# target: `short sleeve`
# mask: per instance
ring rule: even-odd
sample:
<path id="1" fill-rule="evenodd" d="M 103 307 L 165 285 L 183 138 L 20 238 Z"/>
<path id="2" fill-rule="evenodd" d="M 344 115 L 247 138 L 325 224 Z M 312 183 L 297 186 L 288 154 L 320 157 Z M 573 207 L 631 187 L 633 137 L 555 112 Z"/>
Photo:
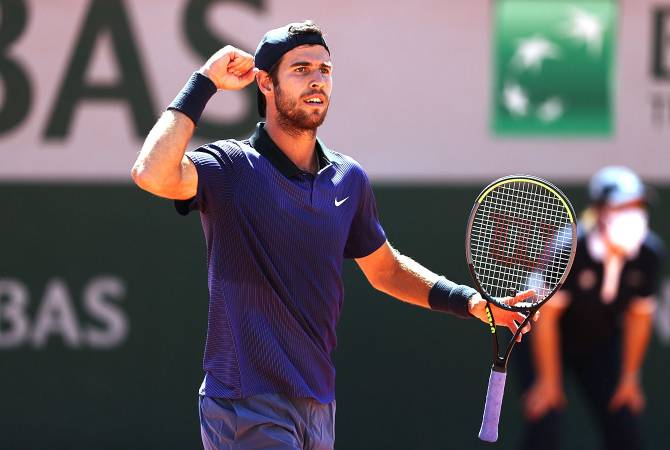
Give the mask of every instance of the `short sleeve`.
<path id="1" fill-rule="evenodd" d="M 561 288 L 562 291 L 568 292 L 571 296 L 575 294 L 576 288 L 576 281 L 578 269 L 577 269 L 576 265 L 573 265 L 572 269 L 566 278 Z"/>
<path id="2" fill-rule="evenodd" d="M 232 159 L 223 146 L 215 144 L 207 144 L 193 151 L 187 152 L 186 155 L 195 165 L 198 175 L 198 183 L 196 195 L 192 198 L 187 200 L 175 200 L 175 208 L 179 214 L 186 215 L 191 211 L 197 210 L 204 213 L 215 210 L 223 206 L 231 198 L 235 180 L 235 172 Z"/>
<path id="3" fill-rule="evenodd" d="M 571 269 L 560 290 L 567 291 L 572 296 L 577 292 L 577 281 L 578 275 L 584 267 L 589 267 L 589 253 L 586 242 L 586 235 L 584 230 L 580 227 L 578 227 L 577 236 L 577 242 L 575 259 Z"/>
<path id="4" fill-rule="evenodd" d="M 655 294 L 659 288 L 663 263 L 665 259 L 665 249 L 662 241 L 657 236 L 650 233 L 644 244 L 645 250 L 641 262 L 645 274 L 644 281 L 637 294 L 641 297 L 647 297 Z"/>
<path id="5" fill-rule="evenodd" d="M 360 197 L 357 211 L 352 221 L 344 251 L 344 258 L 361 258 L 369 255 L 379 248 L 386 240 L 386 236 L 379 220 L 375 198 L 368 178 L 361 169 L 363 177 Z"/>

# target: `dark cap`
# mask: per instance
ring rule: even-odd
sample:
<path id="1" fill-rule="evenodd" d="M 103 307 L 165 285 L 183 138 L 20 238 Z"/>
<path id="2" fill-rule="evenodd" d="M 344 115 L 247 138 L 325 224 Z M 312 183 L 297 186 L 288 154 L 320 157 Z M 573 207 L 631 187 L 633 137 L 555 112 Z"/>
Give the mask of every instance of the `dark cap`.
<path id="1" fill-rule="evenodd" d="M 254 57 L 255 67 L 266 72 L 270 72 L 284 54 L 297 47 L 303 45 L 321 45 L 330 53 L 329 49 L 318 27 L 312 21 L 304 21 L 306 22 L 291 23 L 282 27 L 268 31 L 261 40 L 256 50 Z M 258 89 L 258 109 L 261 117 L 265 117 L 265 97 Z"/>

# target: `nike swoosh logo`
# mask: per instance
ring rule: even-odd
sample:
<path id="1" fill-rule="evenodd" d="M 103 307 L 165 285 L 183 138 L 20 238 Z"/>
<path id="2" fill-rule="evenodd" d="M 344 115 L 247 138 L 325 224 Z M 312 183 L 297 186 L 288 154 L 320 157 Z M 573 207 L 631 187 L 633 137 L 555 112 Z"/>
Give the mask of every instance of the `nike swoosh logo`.
<path id="1" fill-rule="evenodd" d="M 339 201 L 338 201 L 336 197 L 334 201 L 336 207 L 338 207 L 348 200 L 349 197 L 347 197 Z"/>

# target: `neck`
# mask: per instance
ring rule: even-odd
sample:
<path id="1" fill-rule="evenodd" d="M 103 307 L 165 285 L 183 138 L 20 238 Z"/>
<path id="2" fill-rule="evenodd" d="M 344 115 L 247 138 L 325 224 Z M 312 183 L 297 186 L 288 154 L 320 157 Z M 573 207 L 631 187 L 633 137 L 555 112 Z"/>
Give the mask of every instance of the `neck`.
<path id="1" fill-rule="evenodd" d="M 273 141 L 292 162 L 301 170 L 312 173 L 316 172 L 318 168 L 317 157 L 315 149 L 316 141 L 316 130 L 303 130 L 281 124 L 277 121 L 268 121 L 265 125 L 265 130 Z"/>

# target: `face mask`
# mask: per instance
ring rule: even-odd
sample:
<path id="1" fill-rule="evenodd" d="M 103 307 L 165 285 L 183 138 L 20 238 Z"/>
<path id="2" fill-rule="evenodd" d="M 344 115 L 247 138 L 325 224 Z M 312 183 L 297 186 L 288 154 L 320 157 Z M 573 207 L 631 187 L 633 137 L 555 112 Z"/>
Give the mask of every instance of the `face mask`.
<path id="1" fill-rule="evenodd" d="M 605 237 L 609 243 L 625 253 L 627 255 L 631 255 L 637 253 L 647 234 L 648 228 L 648 218 L 645 210 L 637 208 L 632 208 L 619 211 L 612 211 L 608 213 L 605 219 Z"/>

